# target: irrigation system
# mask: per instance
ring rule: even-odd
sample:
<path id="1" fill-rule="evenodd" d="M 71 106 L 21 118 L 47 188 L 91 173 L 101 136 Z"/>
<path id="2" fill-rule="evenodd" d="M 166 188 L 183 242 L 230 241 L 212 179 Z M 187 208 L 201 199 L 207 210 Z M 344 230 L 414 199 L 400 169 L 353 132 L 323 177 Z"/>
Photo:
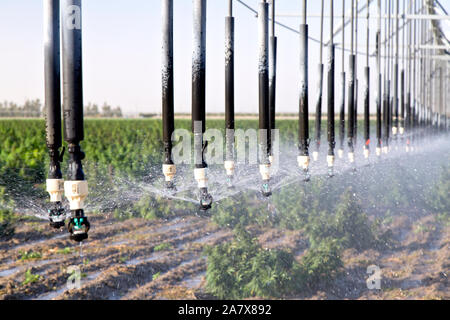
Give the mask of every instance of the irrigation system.
<path id="1" fill-rule="evenodd" d="M 445 9 L 438 0 L 342 0 L 342 12 L 334 12 L 335 4 L 341 1 L 322 0 L 320 15 L 308 13 L 307 0 L 300 0 L 301 11 L 295 14 L 276 14 L 276 0 L 260 0 L 255 10 L 249 1 L 235 0 L 221 0 L 226 2 L 225 23 L 225 171 L 229 185 L 233 184 L 236 164 L 235 153 L 235 111 L 239 111 L 235 102 L 235 58 L 235 27 L 234 6 L 238 5 L 256 16 L 258 33 L 254 38 L 257 43 L 258 84 L 259 124 L 258 147 L 262 194 L 267 197 L 272 193 L 270 184 L 274 159 L 274 132 L 276 128 L 277 50 L 290 45 L 276 36 L 276 26 L 295 33 L 299 39 L 298 152 L 297 159 L 301 180 L 310 180 L 309 76 L 309 41 L 319 43 L 319 55 L 317 91 L 315 97 L 313 164 L 320 161 L 323 92 L 324 77 L 327 76 L 327 158 L 328 176 L 333 177 L 335 165 L 345 161 L 344 153 L 347 148 L 349 164 L 355 169 L 355 153 L 361 151 L 368 162 L 370 157 L 371 134 L 375 136 L 376 160 L 393 150 L 415 151 L 425 142 L 424 138 L 448 132 L 448 107 L 450 42 L 442 31 L 441 20 L 450 20 Z M 87 239 L 90 225 L 84 211 L 88 188 L 82 165 L 85 155 L 80 145 L 84 138 L 83 111 L 82 54 L 82 0 L 44 0 L 44 24 L 46 139 L 50 162 L 46 189 L 51 196 L 47 215 L 53 228 L 63 228 L 67 216 L 71 239 L 78 242 Z M 194 139 L 194 178 L 197 183 L 200 209 L 206 211 L 211 208 L 213 200 L 208 190 L 207 166 L 205 155 L 208 144 L 204 136 L 206 127 L 206 40 L 207 0 L 192 0 L 193 7 L 192 98 L 192 132 Z M 176 192 L 176 168 L 172 154 L 172 136 L 175 130 L 174 81 L 174 0 L 161 0 L 162 95 L 163 157 L 162 169 L 167 189 Z M 364 62 L 363 103 L 363 145 L 358 148 L 358 56 Z M 309 36 L 308 19 L 320 16 L 320 39 L 315 39 Z M 366 33 L 365 50 L 358 50 L 358 22 L 361 18 L 366 20 Z M 68 168 L 65 181 L 61 169 L 64 153 L 62 131 L 67 144 Z M 278 21 L 279 17 L 300 18 L 298 30 Z M 374 89 L 374 131 L 371 130 L 371 84 Z M 324 18 L 329 19 L 329 40 L 324 42 Z M 339 133 L 338 154 L 340 161 L 335 162 L 336 129 Z M 336 74 L 336 51 L 340 52 L 341 72 Z M 66 212 L 62 204 L 64 195 L 70 203 L 70 213 Z M 327 70 L 324 74 L 323 51 L 328 50 Z M 375 37 L 371 37 L 370 29 L 372 20 L 376 25 Z M 372 58 L 376 68 L 372 79 L 370 67 Z M 339 86 L 340 100 L 335 99 L 336 82 Z M 350 44 L 346 45 L 345 31 L 350 33 Z M 335 118 L 335 103 L 338 103 L 339 117 Z M 334 25 L 335 19 L 341 20 L 339 26 Z M 341 43 L 334 42 L 341 35 Z M 376 50 L 372 53 L 368 52 L 372 46 Z M 344 64 L 347 55 L 348 65 Z"/>

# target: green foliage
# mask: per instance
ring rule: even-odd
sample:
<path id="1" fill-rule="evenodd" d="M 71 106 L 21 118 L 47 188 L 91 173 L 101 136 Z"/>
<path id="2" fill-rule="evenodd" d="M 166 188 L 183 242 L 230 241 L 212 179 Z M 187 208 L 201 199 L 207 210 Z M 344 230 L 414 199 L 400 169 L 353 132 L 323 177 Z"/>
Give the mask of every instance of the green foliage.
<path id="1" fill-rule="evenodd" d="M 26 285 L 32 283 L 34 283 L 40 280 L 41 278 L 41 276 L 37 274 L 32 274 L 32 273 L 31 269 L 28 269 L 25 273 L 25 278 L 23 282 L 22 281 L 22 285 Z"/>
<path id="2" fill-rule="evenodd" d="M 154 247 L 153 251 L 156 252 L 169 250 L 173 248 L 173 245 L 170 243 L 162 243 Z"/>
<path id="3" fill-rule="evenodd" d="M 253 237 L 243 228 L 239 226 L 235 230 L 235 239 L 231 242 L 212 247 L 207 247 L 205 251 L 208 258 L 208 265 L 206 278 L 208 292 L 221 299 L 239 299 L 251 297 L 283 297 L 300 291 L 308 287 L 312 287 L 323 279 L 332 280 L 342 266 L 338 245 L 331 241 L 325 242 L 316 248 L 309 251 L 301 263 L 297 262 L 291 252 L 277 249 L 267 250 L 263 249 Z"/>
<path id="4" fill-rule="evenodd" d="M 0 239 L 3 240 L 7 240 L 11 238 L 14 234 L 15 233 L 15 229 L 14 225 L 15 219 L 14 213 L 10 210 L 6 209 L 1 209 L 0 207 Z"/>
<path id="5" fill-rule="evenodd" d="M 340 245 L 338 240 L 326 239 L 314 247 L 308 250 L 308 252 L 302 257 L 301 272 L 301 276 L 303 280 L 303 283 L 310 287 L 314 288 L 317 284 L 322 282 L 329 283 L 337 276 L 343 267 L 343 263 L 340 257 Z"/>
<path id="6" fill-rule="evenodd" d="M 161 275 L 161 272 L 157 272 L 156 274 L 153 274 L 152 279 L 154 281 L 158 279 Z"/>
<path id="7" fill-rule="evenodd" d="M 62 254 L 67 255 L 72 253 L 73 251 L 74 250 L 70 247 L 66 247 L 62 249 L 58 249 L 57 252 L 57 254 Z"/>
<path id="8" fill-rule="evenodd" d="M 42 258 L 42 254 L 41 252 L 31 251 L 19 251 L 19 255 L 20 255 L 19 259 L 23 261 L 28 260 L 33 260 L 40 259 Z"/>
<path id="9" fill-rule="evenodd" d="M 431 189 L 427 198 L 427 203 L 433 210 L 436 214 L 436 219 L 440 222 L 446 225 L 450 225 L 450 165 L 442 169 L 440 178 L 434 185 Z"/>

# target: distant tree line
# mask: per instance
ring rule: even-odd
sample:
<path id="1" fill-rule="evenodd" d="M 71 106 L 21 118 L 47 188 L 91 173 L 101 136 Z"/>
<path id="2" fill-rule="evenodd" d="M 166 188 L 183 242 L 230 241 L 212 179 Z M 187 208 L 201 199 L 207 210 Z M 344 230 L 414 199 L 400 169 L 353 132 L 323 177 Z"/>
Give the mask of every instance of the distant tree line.
<path id="1" fill-rule="evenodd" d="M 34 100 L 28 100 L 22 105 L 13 102 L 5 101 L 0 103 L 0 118 L 10 117 L 12 118 L 16 117 L 23 118 L 39 118 L 45 116 L 45 109 L 39 98 Z M 88 105 L 84 107 L 84 113 L 85 117 L 104 118 L 119 118 L 123 117 L 122 111 L 120 106 L 113 108 L 105 102 L 101 108 L 96 104 L 89 103 Z"/>

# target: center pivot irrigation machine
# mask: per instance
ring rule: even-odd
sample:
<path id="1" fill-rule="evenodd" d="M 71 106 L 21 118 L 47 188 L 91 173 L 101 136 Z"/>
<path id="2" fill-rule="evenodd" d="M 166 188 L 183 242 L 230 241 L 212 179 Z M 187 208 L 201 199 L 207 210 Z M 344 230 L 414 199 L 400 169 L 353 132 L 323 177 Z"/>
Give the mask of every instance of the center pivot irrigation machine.
<path id="1" fill-rule="evenodd" d="M 227 13 L 225 17 L 225 168 L 228 184 L 232 184 L 235 171 L 235 21 L 232 4 L 237 3 L 257 16 L 258 33 L 259 135 L 259 169 L 262 195 L 271 196 L 271 166 L 275 159 L 273 151 L 276 108 L 277 47 L 290 45 L 278 42 L 275 25 L 297 34 L 299 38 L 298 153 L 297 161 L 304 181 L 310 180 L 310 144 L 308 80 L 309 59 L 309 41 L 319 42 L 319 56 L 313 160 L 319 162 L 319 150 L 321 145 L 322 91 L 324 80 L 323 48 L 328 48 L 327 70 L 327 133 L 328 147 L 327 156 L 328 176 L 333 177 L 335 162 L 335 52 L 340 49 L 341 59 L 339 116 L 338 123 L 339 141 L 338 158 L 344 158 L 345 137 L 347 139 L 348 161 L 355 168 L 358 96 L 357 56 L 365 56 L 363 98 L 364 120 L 362 153 L 367 160 L 370 156 L 370 57 L 376 62 L 375 88 L 376 124 L 376 153 L 377 159 L 390 151 L 391 145 L 408 153 L 419 147 L 425 136 L 436 135 L 448 131 L 448 108 L 450 42 L 441 29 L 440 20 L 449 20 L 448 14 L 437 0 L 383 0 L 372 1 L 342 0 L 342 21 L 337 28 L 334 23 L 334 1 L 330 0 L 328 7 L 330 26 L 329 41 L 323 42 L 326 1 L 321 0 L 320 40 L 309 37 L 307 0 L 301 1 L 301 14 L 276 14 L 275 1 L 260 1 L 256 10 L 249 1 L 227 0 Z M 73 240 L 79 242 L 87 239 L 90 225 L 84 211 L 88 188 L 82 165 L 85 155 L 79 144 L 84 140 L 82 61 L 82 0 L 44 0 L 45 54 L 45 104 L 47 145 L 50 158 L 47 186 L 51 204 L 48 209 L 49 224 L 55 228 L 64 227 L 67 214 L 62 204 L 64 194 L 70 204 L 68 230 Z M 193 0 L 192 103 L 192 131 L 194 138 L 194 177 L 198 186 L 198 197 L 201 211 L 208 211 L 214 200 L 208 190 L 207 164 L 205 154 L 208 144 L 204 136 L 206 125 L 206 37 L 207 0 Z M 162 113 L 164 154 L 162 167 L 166 189 L 177 193 L 175 184 L 176 168 L 172 153 L 172 136 L 174 132 L 174 91 L 173 0 L 162 0 Z M 358 51 L 358 19 L 367 19 L 365 52 Z M 60 167 L 66 150 L 62 146 L 62 131 L 68 147 L 69 165 L 65 181 Z M 299 28 L 294 29 L 277 21 L 276 17 L 301 17 Z M 377 19 L 376 37 L 370 39 L 369 19 Z M 345 45 L 345 32 L 347 25 L 350 30 L 350 48 Z M 371 6 L 377 8 L 378 16 L 370 16 Z M 62 76 L 63 109 L 61 113 L 61 62 Z M 342 43 L 335 43 L 335 38 L 341 32 Z M 348 71 L 345 70 L 345 56 L 348 52 Z M 376 50 L 369 54 L 372 41 Z M 347 121 L 344 117 L 347 97 Z M 64 131 L 61 126 L 61 114 L 63 118 Z M 350 2 L 350 16 L 346 11 Z M 365 11 L 365 17 L 357 16 Z"/>

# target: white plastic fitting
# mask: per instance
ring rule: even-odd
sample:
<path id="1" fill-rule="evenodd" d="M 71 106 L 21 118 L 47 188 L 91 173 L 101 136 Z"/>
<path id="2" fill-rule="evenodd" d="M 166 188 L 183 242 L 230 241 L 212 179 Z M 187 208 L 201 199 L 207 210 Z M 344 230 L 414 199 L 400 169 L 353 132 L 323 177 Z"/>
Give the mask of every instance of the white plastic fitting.
<path id="1" fill-rule="evenodd" d="M 61 202 L 64 192 L 64 180 L 62 179 L 47 179 L 46 182 L 46 190 L 50 195 L 50 202 Z"/>
<path id="2" fill-rule="evenodd" d="M 166 182 L 170 182 L 173 180 L 176 173 L 176 166 L 172 164 L 163 164 L 163 168 L 162 166 L 164 177 L 165 175 L 165 180 Z"/>
<path id="3" fill-rule="evenodd" d="M 394 126 L 393 128 L 392 126 L 392 131 L 393 135 L 396 135 L 398 130 L 398 128 Z"/>
<path id="4" fill-rule="evenodd" d="M 64 184 L 65 197 L 69 200 L 70 206 L 70 210 L 77 210 L 84 209 L 84 201 L 88 194 L 88 185 L 87 181 L 65 181 Z"/>
<path id="5" fill-rule="evenodd" d="M 355 156 L 353 152 L 349 152 L 348 154 L 348 158 L 350 163 L 354 163 L 355 161 Z"/>
<path id="6" fill-rule="evenodd" d="M 313 160 L 314 162 L 318 161 L 318 157 L 319 155 L 317 151 L 314 151 L 313 154 Z"/>
<path id="7" fill-rule="evenodd" d="M 404 133 L 404 127 L 400 127 L 399 130 L 399 132 L 402 136 Z"/>
<path id="8" fill-rule="evenodd" d="M 235 162 L 231 160 L 232 161 L 225 161 L 224 164 L 224 168 L 225 166 L 227 176 L 232 176 L 234 175 L 235 167 Z"/>
<path id="9" fill-rule="evenodd" d="M 329 168 L 333 167 L 334 165 L 335 157 L 331 155 L 327 155 L 327 163 Z"/>
<path id="10" fill-rule="evenodd" d="M 382 149 L 383 153 L 386 154 L 388 153 L 389 149 L 387 146 L 384 146 Z"/>
<path id="11" fill-rule="evenodd" d="M 297 159 L 299 167 L 301 167 L 305 170 L 307 170 L 309 167 L 309 156 L 298 156 Z"/>
<path id="12" fill-rule="evenodd" d="M 365 159 L 368 159 L 370 154 L 370 150 L 365 148 L 364 147 L 364 151 L 363 149 Z"/>
<path id="13" fill-rule="evenodd" d="M 343 158 L 344 154 L 344 150 L 343 149 L 339 149 L 338 152 L 338 156 L 341 160 Z"/>
<path id="14" fill-rule="evenodd" d="M 405 150 L 408 154 L 410 150 L 410 149 L 408 145 L 405 147 Z"/>
<path id="15" fill-rule="evenodd" d="M 194 177 L 198 184 L 198 188 L 207 188 L 207 184 L 208 180 L 206 174 L 206 168 L 195 168 L 194 171 Z"/>
<path id="16" fill-rule="evenodd" d="M 377 147 L 376 150 L 376 154 L 377 156 L 381 156 L 382 150 L 380 147 Z"/>
<path id="17" fill-rule="evenodd" d="M 270 155 L 269 157 L 269 161 L 272 165 L 274 161 L 274 156 L 272 155 Z"/>
<path id="18" fill-rule="evenodd" d="M 259 166 L 261 177 L 262 175 L 262 180 L 270 180 L 270 164 L 262 164 Z"/>

